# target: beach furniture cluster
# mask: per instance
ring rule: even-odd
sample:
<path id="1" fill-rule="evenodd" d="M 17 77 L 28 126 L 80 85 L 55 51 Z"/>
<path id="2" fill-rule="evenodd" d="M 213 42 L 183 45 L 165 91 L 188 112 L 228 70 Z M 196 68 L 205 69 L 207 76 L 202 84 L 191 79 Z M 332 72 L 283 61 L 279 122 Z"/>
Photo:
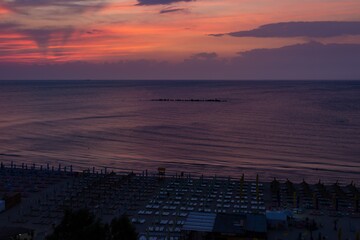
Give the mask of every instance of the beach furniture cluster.
<path id="1" fill-rule="evenodd" d="M 359 204 L 360 192 L 353 182 L 342 187 L 338 182 L 330 185 L 326 185 L 320 181 L 317 183 L 312 185 L 303 180 L 300 184 L 295 184 L 288 180 L 282 183 L 281 183 L 275 179 L 271 183 L 271 191 L 272 201 L 270 206 L 274 209 L 290 209 L 296 212 L 308 210 L 313 215 L 342 216 L 351 216 L 358 217 L 360 216 L 359 212 L 360 202 Z"/>
<path id="2" fill-rule="evenodd" d="M 266 209 L 264 201 L 263 184 L 254 182 L 246 182 L 243 180 L 235 180 L 217 177 L 209 178 L 200 177 L 196 178 L 184 177 L 171 177 L 163 180 L 158 190 L 146 204 L 145 207 L 134 214 L 132 220 L 142 236 L 153 239 L 164 239 L 171 235 L 175 239 L 179 239 L 182 235 L 182 227 L 185 224 L 190 213 L 198 212 L 218 214 L 247 214 L 249 213 L 264 214 Z"/>
<path id="3" fill-rule="evenodd" d="M 193 176 L 182 174 L 165 175 L 165 171 L 151 174 L 146 171 L 136 174 L 132 172 L 120 173 L 115 173 L 106 169 L 98 171 L 94 169 L 81 172 L 73 172 L 71 168 L 60 167 L 18 166 L 11 165 L 6 167 L 2 165 L 0 169 L 0 190 L 3 200 L 7 196 L 20 196 L 20 200 L 14 201 L 12 205 L 5 205 L 4 210 L 0 215 L 0 227 L 24 227 L 28 230 L 34 230 L 35 239 L 43 239 L 61 219 L 65 209 L 76 210 L 86 208 L 104 221 L 109 223 L 113 218 L 126 214 L 134 225 L 139 235 L 139 239 L 164 240 L 173 240 L 188 239 L 197 231 L 203 231 L 218 234 L 234 231 L 245 237 L 247 233 L 258 234 L 260 240 L 266 235 L 266 227 L 255 227 L 265 224 L 259 224 L 267 221 L 269 231 L 288 230 L 295 225 L 301 229 L 306 227 L 308 223 L 304 218 L 337 217 L 348 217 L 359 219 L 359 190 L 354 183 L 343 185 L 338 184 L 326 185 L 321 182 L 314 184 L 309 184 L 304 181 L 300 183 L 293 183 L 289 181 L 279 181 L 275 179 L 271 183 L 261 182 L 258 176 L 250 181 L 243 176 L 237 178 Z M 232 228 L 222 228 L 223 222 L 227 222 Z M 293 219 L 294 215 L 301 216 L 303 220 Z"/>
<path id="4" fill-rule="evenodd" d="M 54 168 L 42 169 L 37 169 L 35 165 L 29 166 L 22 164 L 21 166 L 17 166 L 13 164 L 7 168 L 1 163 L 0 172 L 0 198 L 5 205 L 3 210 L 8 209 L 20 203 L 22 199 L 26 199 L 35 193 L 42 192 L 43 190 L 53 186 L 58 183 L 63 181 L 69 177 L 70 177 L 71 173 L 62 171 L 55 171 Z"/>

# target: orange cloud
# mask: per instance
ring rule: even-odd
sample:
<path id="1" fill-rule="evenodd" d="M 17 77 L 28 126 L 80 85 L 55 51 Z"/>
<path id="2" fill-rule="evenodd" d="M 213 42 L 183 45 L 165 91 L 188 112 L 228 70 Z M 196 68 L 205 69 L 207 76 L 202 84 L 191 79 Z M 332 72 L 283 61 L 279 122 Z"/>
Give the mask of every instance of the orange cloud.
<path id="1" fill-rule="evenodd" d="M 114 4 L 110 4 L 106 5 L 103 9 L 99 10 L 100 14 L 106 15 L 107 14 L 117 13 L 132 12 L 135 10 L 134 6 L 130 4 L 121 4 L 118 3 Z"/>
<path id="2" fill-rule="evenodd" d="M 0 6 L 0 15 L 3 14 L 8 14 L 9 12 L 9 10 Z"/>
<path id="3" fill-rule="evenodd" d="M 30 11 L 37 17 L 32 19 L 0 7 L 0 14 L 10 14 L 8 18 L 19 24 L 17 32 L 6 32 L 2 38 L 1 46 L 6 46 L 6 53 L 9 58 L 2 56 L 1 61 L 13 60 L 22 61 L 42 61 L 46 59 L 50 61 L 69 61 L 73 60 L 96 61 L 108 61 L 130 59 L 150 59 L 180 61 L 199 52 L 216 52 L 220 58 L 232 56 L 238 52 L 258 48 L 273 48 L 291 44 L 302 43 L 305 39 L 271 39 L 267 40 L 243 38 L 239 39 L 224 37 L 220 39 L 207 36 L 207 34 L 240 31 L 256 28 L 261 25 L 277 22 L 300 21 L 340 21 L 359 20 L 358 11 L 360 7 L 360 2 L 353 0 L 341 1 L 305 0 L 300 2 L 272 0 L 204 0 L 173 3 L 172 8 L 187 9 L 186 13 L 176 14 L 159 14 L 164 9 L 164 5 L 142 6 L 135 6 L 137 1 L 132 0 L 116 1 L 110 0 L 95 11 L 81 11 L 82 15 L 76 14 L 64 16 L 58 15 L 54 18 L 48 15 L 42 15 L 36 11 Z M 344 42 L 343 38 L 333 38 L 327 43 L 336 42 Z M 349 42 L 354 42 L 359 40 L 354 38 L 345 40 Z M 58 10 L 54 4 L 52 11 Z"/>

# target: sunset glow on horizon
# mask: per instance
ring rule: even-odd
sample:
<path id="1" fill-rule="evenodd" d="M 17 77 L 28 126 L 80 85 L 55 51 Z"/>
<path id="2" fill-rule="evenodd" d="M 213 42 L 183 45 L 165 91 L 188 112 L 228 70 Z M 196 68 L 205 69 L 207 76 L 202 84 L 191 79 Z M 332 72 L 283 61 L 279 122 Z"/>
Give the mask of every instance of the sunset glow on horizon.
<path id="1" fill-rule="evenodd" d="M 360 20 L 360 2 L 355 0 L 338 1 L 310 0 L 296 2 L 287 0 L 278 1 L 274 0 L 199 0 L 193 1 L 163 0 L 18 0 L 0 0 L 0 31 L 1 35 L 0 46 L 0 63 L 65 63 L 77 61 L 97 63 L 140 60 L 163 61 L 176 64 L 192 59 L 200 53 L 216 53 L 216 60 L 231 61 L 241 53 L 259 49 L 272 49 L 312 42 L 327 44 L 341 43 L 352 44 L 360 44 L 360 31 L 352 31 L 360 25 L 338 27 L 351 30 L 336 32 L 330 36 L 312 36 L 293 25 L 294 22 L 304 22 L 312 24 L 323 22 L 330 26 L 335 22 L 353 24 L 358 24 Z M 270 36 L 252 35 L 238 37 L 229 33 L 253 31 L 265 25 L 287 23 L 279 29 L 264 29 L 268 31 L 300 31 L 296 36 L 283 34 Z"/>

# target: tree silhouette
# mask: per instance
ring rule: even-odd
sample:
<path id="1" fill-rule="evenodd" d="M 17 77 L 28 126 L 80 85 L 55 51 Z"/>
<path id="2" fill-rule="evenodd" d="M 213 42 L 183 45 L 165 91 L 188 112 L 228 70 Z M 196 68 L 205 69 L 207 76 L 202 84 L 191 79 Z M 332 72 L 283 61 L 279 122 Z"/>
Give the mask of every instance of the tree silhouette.
<path id="1" fill-rule="evenodd" d="M 131 223 L 128 217 L 124 215 L 122 217 L 113 219 L 110 225 L 104 224 L 91 213 L 86 209 L 76 211 L 66 210 L 63 218 L 60 224 L 54 228 L 54 232 L 50 235 L 46 237 L 46 240 L 136 240 L 138 236 L 135 228 Z"/>
<path id="2" fill-rule="evenodd" d="M 110 225 L 111 233 L 111 240 L 137 240 L 138 234 L 137 235 L 136 230 L 134 227 L 131 223 L 129 219 L 126 215 L 121 216 L 123 217 L 113 219 Z"/>
<path id="3" fill-rule="evenodd" d="M 60 224 L 55 227 L 53 234 L 50 235 L 45 239 L 50 240 L 106 240 L 106 230 L 104 226 L 100 221 L 100 220 L 95 218 L 95 216 L 85 209 L 74 212 L 70 210 L 66 210 L 63 218 Z"/>

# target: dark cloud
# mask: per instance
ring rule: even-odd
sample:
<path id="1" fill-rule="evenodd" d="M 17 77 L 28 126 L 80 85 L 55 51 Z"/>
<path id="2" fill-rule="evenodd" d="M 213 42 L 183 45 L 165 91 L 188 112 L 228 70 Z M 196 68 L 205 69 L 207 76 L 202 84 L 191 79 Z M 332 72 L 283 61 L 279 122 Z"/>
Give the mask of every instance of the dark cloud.
<path id="1" fill-rule="evenodd" d="M 209 36 L 217 37 L 221 37 L 227 35 L 225 34 L 209 34 Z"/>
<path id="2" fill-rule="evenodd" d="M 240 52 L 238 57 L 232 59 L 234 65 L 238 65 L 242 72 L 251 78 L 254 76 L 266 79 L 270 78 L 287 79 L 360 79 L 360 69 L 357 67 L 360 63 L 360 58 L 358 57 L 360 53 L 360 44 L 323 44 L 316 42 L 308 42 L 310 43 L 292 45 L 273 49 L 257 49 L 244 52 Z"/>
<path id="3" fill-rule="evenodd" d="M 93 35 L 102 33 L 104 31 L 97 29 L 93 29 L 85 31 L 86 35 L 87 34 Z"/>
<path id="4" fill-rule="evenodd" d="M 138 4 L 136 5 L 167 5 L 178 2 L 187 2 L 196 1 L 194 0 L 138 0 Z"/>
<path id="5" fill-rule="evenodd" d="M 218 36 L 229 35 L 235 37 L 257 37 L 261 38 L 274 37 L 319 37 L 319 38 L 340 36 L 347 35 L 360 35 L 360 22 L 344 22 L 324 21 L 322 22 L 286 22 L 263 25 L 258 28 L 252 30 L 244 31 L 233 32 L 225 34 L 212 34 L 212 36 Z"/>
<path id="6" fill-rule="evenodd" d="M 167 8 L 163 9 L 158 13 L 163 14 L 170 13 L 183 12 L 187 13 L 188 11 L 188 9 L 184 8 Z"/>
<path id="7" fill-rule="evenodd" d="M 0 21 L 0 32 L 5 32 L 10 31 L 17 28 L 21 27 L 22 25 L 16 22 L 3 22 L 1 23 Z"/>
<path id="8" fill-rule="evenodd" d="M 21 33 L 29 37 L 36 42 L 37 46 L 44 52 L 46 52 L 49 45 L 49 43 L 51 39 L 54 34 L 60 35 L 61 41 L 61 45 L 66 45 L 67 41 L 71 36 L 75 30 L 71 27 L 66 27 L 64 28 L 50 28 L 32 29 L 28 29 L 18 30 L 17 32 Z"/>
<path id="9" fill-rule="evenodd" d="M 90 0 L 13 0 L 2 3 L 4 7 L 13 12 L 20 14 L 29 14 L 30 10 L 34 8 L 41 7 L 57 7 L 50 11 L 48 11 L 48 14 L 78 14 L 91 11 L 96 11 L 106 6 L 106 3 L 102 0 L 94 0 L 96 1 Z"/>
<path id="10" fill-rule="evenodd" d="M 200 53 L 199 53 L 192 55 L 193 60 L 194 59 L 204 59 L 208 60 L 217 58 L 218 57 L 217 53 L 213 52 L 210 53 L 204 52 Z"/>
<path id="11" fill-rule="evenodd" d="M 69 62 L 61 64 L 40 64 L 27 65 L 4 63 L 0 64 L 1 79 L 118 79 L 218 79 L 283 79 L 287 80 L 298 79 L 338 79 L 342 80 L 355 79 L 360 79 L 360 44 L 323 44 L 315 42 L 308 42 L 310 43 L 293 45 L 274 49 L 258 49 L 239 53 L 236 57 L 228 59 L 216 58 L 197 58 L 192 56 L 181 63 L 175 64 L 165 62 L 141 60 L 135 61 L 124 61 L 113 63 L 102 63 Z"/>
<path id="12" fill-rule="evenodd" d="M 70 26 L 64 27 L 54 27 L 32 28 L 27 28 L 23 25 L 15 22 L 6 22 L 4 23 L 0 23 L 0 33 L 15 33 L 20 34 L 35 42 L 40 50 L 44 53 L 46 53 L 50 42 L 54 35 L 57 35 L 58 40 L 57 44 L 65 45 L 70 37 L 75 32 L 74 28 Z"/>

